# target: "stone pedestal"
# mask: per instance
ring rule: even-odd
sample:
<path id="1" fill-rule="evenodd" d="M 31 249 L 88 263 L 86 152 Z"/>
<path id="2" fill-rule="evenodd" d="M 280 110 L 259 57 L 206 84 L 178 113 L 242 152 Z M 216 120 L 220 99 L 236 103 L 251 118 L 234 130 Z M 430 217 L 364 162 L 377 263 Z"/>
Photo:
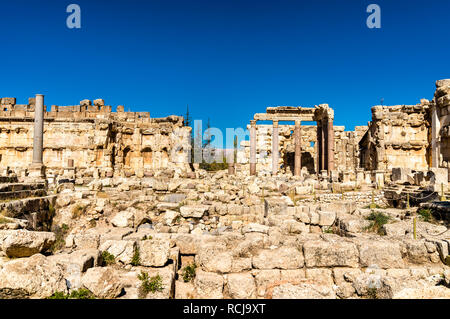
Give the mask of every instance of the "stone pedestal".
<path id="1" fill-rule="evenodd" d="M 384 171 L 382 170 L 377 170 L 375 171 L 374 172 L 375 176 L 375 180 L 376 184 L 379 189 L 384 187 Z"/>
<path id="2" fill-rule="evenodd" d="M 26 178 L 27 182 L 40 182 L 44 181 L 46 177 L 45 174 L 45 166 L 42 164 L 36 163 L 32 163 L 28 168 L 28 174 Z"/>
<path id="3" fill-rule="evenodd" d="M 359 187 L 363 184 L 364 180 L 364 170 L 362 169 L 356 169 L 356 186 Z"/>

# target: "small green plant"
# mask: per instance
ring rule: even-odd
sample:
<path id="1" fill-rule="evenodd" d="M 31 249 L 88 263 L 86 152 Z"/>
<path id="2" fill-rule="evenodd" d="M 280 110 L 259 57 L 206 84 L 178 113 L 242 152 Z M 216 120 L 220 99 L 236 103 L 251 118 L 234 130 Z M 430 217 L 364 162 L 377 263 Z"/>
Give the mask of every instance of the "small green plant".
<path id="1" fill-rule="evenodd" d="M 328 227 L 323 229 L 323 233 L 334 234 L 335 232 L 332 226 L 330 226 Z"/>
<path id="2" fill-rule="evenodd" d="M 115 264 L 115 256 L 107 251 L 103 251 L 101 256 L 102 256 L 103 265 L 109 266 L 110 265 Z"/>
<path id="3" fill-rule="evenodd" d="M 55 214 L 55 207 L 50 203 L 48 207 L 49 212 L 50 216 L 54 216 Z"/>
<path id="4" fill-rule="evenodd" d="M 150 235 L 151 236 L 143 235 L 145 236 L 141 239 L 144 240 L 151 240 L 154 238 Z"/>
<path id="5" fill-rule="evenodd" d="M 53 294 L 53 295 L 47 298 L 48 299 L 95 299 L 95 297 L 92 293 L 92 292 L 87 289 L 84 289 L 80 288 L 80 289 L 72 291 L 70 294 L 66 294 L 63 292 L 58 291 Z"/>
<path id="6" fill-rule="evenodd" d="M 92 292 L 87 289 L 84 289 L 80 288 L 80 289 L 72 291 L 69 297 L 69 299 L 95 299 L 95 297 L 92 293 Z"/>
<path id="7" fill-rule="evenodd" d="M 366 218 L 367 220 L 371 221 L 370 225 L 366 228 L 366 230 L 375 232 L 379 234 L 380 235 L 386 235 L 383 231 L 382 226 L 386 224 L 390 221 L 391 217 L 381 212 L 376 212 L 372 211 L 370 215 Z"/>
<path id="8" fill-rule="evenodd" d="M 46 298 L 49 299 L 68 299 L 69 295 L 66 294 L 62 292 L 58 291 L 56 292 L 51 296 Z"/>
<path id="9" fill-rule="evenodd" d="M 423 208 L 419 210 L 418 209 L 417 213 L 424 222 L 428 222 L 430 223 L 435 221 L 430 209 L 423 209 Z"/>
<path id="10" fill-rule="evenodd" d="M 192 263 L 183 268 L 182 275 L 184 282 L 188 282 L 194 279 L 196 275 L 196 270 L 197 266 L 195 263 Z"/>
<path id="11" fill-rule="evenodd" d="M 134 253 L 131 261 L 131 265 L 135 266 L 139 266 L 140 264 L 140 254 L 139 249 L 137 246 L 134 250 Z"/>
<path id="12" fill-rule="evenodd" d="M 149 292 L 153 293 L 157 292 L 161 292 L 163 290 L 162 279 L 160 275 L 159 274 L 155 276 L 151 277 L 150 278 L 147 272 L 140 271 L 142 272 L 138 275 L 138 279 L 141 281 L 141 285 L 139 289 L 139 294 L 141 298 L 144 298 Z"/>

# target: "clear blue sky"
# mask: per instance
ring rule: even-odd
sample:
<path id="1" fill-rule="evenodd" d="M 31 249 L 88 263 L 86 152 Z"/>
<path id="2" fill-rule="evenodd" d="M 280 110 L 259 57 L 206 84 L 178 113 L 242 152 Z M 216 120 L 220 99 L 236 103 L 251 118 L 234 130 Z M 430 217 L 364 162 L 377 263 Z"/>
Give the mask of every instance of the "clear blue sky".
<path id="1" fill-rule="evenodd" d="M 356 125 L 365 125 L 371 118 L 370 107 L 379 103 L 382 97 L 387 105 L 417 103 L 420 98 L 433 98 L 435 80 L 450 77 L 450 1 L 380 0 L 365 1 L 357 0 L 264 1 L 244 0 L 127 0 L 72 0 L 8 1 L 2 0 L 0 5 L 1 65 L 0 96 L 18 97 L 18 103 L 26 103 L 28 97 L 38 93 L 46 94 L 46 104 L 73 105 L 85 98 L 102 98 L 113 107 L 122 104 L 134 111 L 149 111 L 152 117 L 185 114 L 187 103 L 194 118 L 206 120 L 209 116 L 212 125 L 220 128 L 245 126 L 256 112 L 263 112 L 267 106 L 286 105 L 311 106 L 325 102 L 335 109 L 335 125 L 345 125 L 349 131 Z M 66 28 L 66 6 L 74 2 L 81 6 L 81 30 Z M 366 8 L 371 2 L 381 5 L 381 29 L 368 29 L 366 25 Z"/>

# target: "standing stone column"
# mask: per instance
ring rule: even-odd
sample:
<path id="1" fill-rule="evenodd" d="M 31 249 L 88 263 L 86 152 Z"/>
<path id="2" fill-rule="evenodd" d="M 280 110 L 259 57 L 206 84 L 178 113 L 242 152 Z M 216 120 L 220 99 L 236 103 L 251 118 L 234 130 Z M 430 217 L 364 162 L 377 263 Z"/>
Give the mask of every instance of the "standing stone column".
<path id="1" fill-rule="evenodd" d="M 45 176 L 45 169 L 43 165 L 43 139 L 44 117 L 44 96 L 40 94 L 37 94 L 35 100 L 35 112 L 34 125 L 33 152 L 33 156 L 31 165 L 29 166 L 28 175 L 31 181 L 42 180 Z"/>
<path id="2" fill-rule="evenodd" d="M 250 175 L 256 175 L 256 120 L 251 120 L 250 122 L 251 126 L 250 131 Z"/>
<path id="3" fill-rule="evenodd" d="M 328 135 L 327 142 L 327 152 L 328 160 L 327 167 L 329 175 L 330 176 L 331 171 L 334 170 L 334 136 L 333 119 L 328 119 L 327 126 L 327 137 Z"/>
<path id="4" fill-rule="evenodd" d="M 440 128 L 440 124 L 437 107 L 435 103 L 432 108 L 432 138 L 431 163 L 431 167 L 439 167 L 440 155 L 440 145 L 438 139 Z"/>
<path id="5" fill-rule="evenodd" d="M 279 125 L 278 120 L 274 120 L 273 123 L 272 144 L 272 174 L 275 175 L 278 173 L 279 159 Z"/>
<path id="6" fill-rule="evenodd" d="M 301 121 L 299 120 L 295 120 L 294 138 L 295 148 L 295 152 L 294 171 L 294 175 L 296 176 L 300 176 L 301 172 Z"/>
<path id="7" fill-rule="evenodd" d="M 322 169 L 322 128 L 321 121 L 317 121 L 317 143 L 316 147 L 317 167 L 317 174 L 321 174 L 320 173 Z"/>
<path id="8" fill-rule="evenodd" d="M 36 95 L 35 110 L 34 128 L 33 151 L 33 157 L 32 164 L 43 164 L 43 139 L 44 117 L 44 95 L 38 94 Z"/>
<path id="9" fill-rule="evenodd" d="M 322 120 L 321 127 L 321 171 L 326 170 L 326 144 L 327 140 L 326 131 L 326 122 L 325 124 Z"/>

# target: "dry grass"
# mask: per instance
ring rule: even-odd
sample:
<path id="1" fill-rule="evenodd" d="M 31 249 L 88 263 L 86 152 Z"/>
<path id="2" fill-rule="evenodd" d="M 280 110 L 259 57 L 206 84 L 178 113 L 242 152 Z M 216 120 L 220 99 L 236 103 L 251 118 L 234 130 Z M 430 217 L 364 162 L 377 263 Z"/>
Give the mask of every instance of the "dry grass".
<path id="1" fill-rule="evenodd" d="M 75 219 L 79 218 L 81 216 L 85 213 L 86 207 L 79 204 L 76 204 L 72 209 L 72 218 Z"/>

